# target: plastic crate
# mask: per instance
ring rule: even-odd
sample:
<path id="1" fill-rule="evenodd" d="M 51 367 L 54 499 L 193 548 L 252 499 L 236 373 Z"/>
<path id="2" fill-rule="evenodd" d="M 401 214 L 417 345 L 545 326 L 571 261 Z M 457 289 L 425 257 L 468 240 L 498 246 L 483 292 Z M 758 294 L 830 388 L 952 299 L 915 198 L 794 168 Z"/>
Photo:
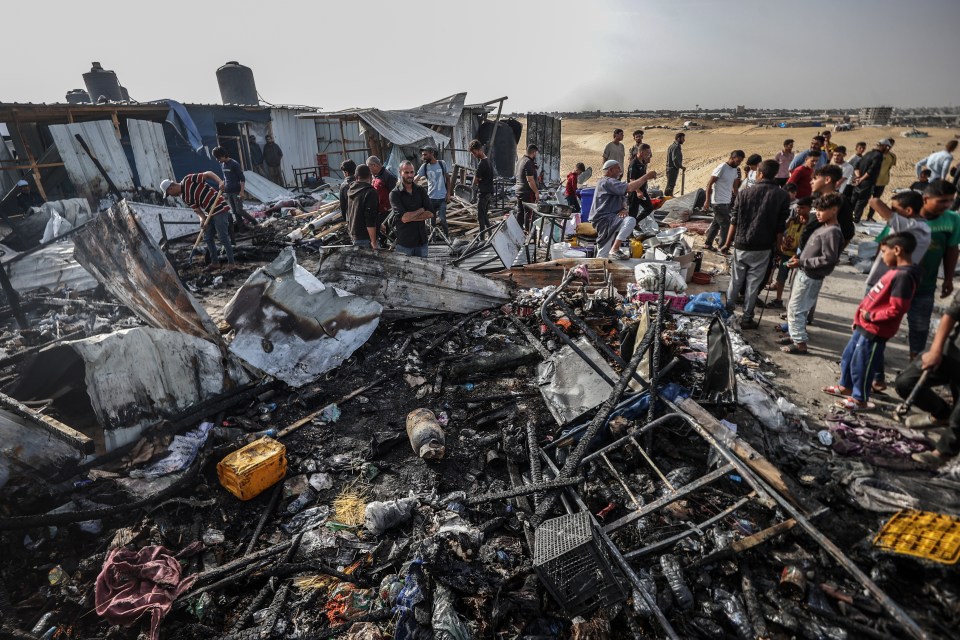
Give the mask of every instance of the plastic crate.
<path id="1" fill-rule="evenodd" d="M 956 564 L 960 558 L 960 519 L 939 513 L 910 510 L 904 510 L 897 513 L 889 519 L 874 539 L 874 545 L 882 550 L 900 554 L 909 555 L 948 565 Z"/>
<path id="2" fill-rule="evenodd" d="M 621 577 L 607 553 L 588 513 L 578 513 L 563 516 L 546 521 L 536 529 L 534 545 L 534 568 L 539 578 L 551 595 L 570 616 L 585 615 L 600 607 L 624 601 L 627 596 Z"/>

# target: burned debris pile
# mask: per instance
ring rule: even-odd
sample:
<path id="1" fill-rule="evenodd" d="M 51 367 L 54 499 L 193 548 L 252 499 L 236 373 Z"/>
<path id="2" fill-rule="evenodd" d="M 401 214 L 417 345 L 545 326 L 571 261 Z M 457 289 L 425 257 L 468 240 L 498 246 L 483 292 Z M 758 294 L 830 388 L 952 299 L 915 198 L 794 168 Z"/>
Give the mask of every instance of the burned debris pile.
<path id="1" fill-rule="evenodd" d="M 666 269 L 655 270 L 655 286 L 620 294 L 602 261 L 582 261 L 545 287 L 520 288 L 464 270 L 394 254 L 325 248 L 319 260 L 286 247 L 245 279 L 229 273 L 216 285 L 177 265 L 122 202 L 96 218 L 75 239 L 75 257 L 100 284 L 92 293 L 63 290 L 19 300 L 32 329 L 4 332 L 3 440 L 31 445 L 5 454 L 0 499 L 0 638 L 496 638 L 948 638 L 960 622 L 956 587 L 947 566 L 878 550 L 872 537 L 896 507 L 852 511 L 856 492 L 823 481 L 826 463 L 838 465 L 860 479 L 860 495 L 897 495 L 887 477 L 858 468 L 856 459 L 838 458 L 776 386 L 763 360 L 719 314 L 684 313 L 665 291 Z M 908 505 L 916 510 L 929 505 L 937 488 L 929 486 Z M 829 428 L 836 440 L 865 434 L 848 421 L 846 429 Z"/>

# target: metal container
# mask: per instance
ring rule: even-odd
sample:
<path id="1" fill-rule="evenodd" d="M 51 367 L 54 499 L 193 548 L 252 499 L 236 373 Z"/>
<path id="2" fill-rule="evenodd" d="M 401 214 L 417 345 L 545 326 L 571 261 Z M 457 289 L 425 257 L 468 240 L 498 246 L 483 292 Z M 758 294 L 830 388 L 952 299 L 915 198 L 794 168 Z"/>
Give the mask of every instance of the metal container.
<path id="1" fill-rule="evenodd" d="M 217 69 L 216 74 L 223 104 L 254 105 L 260 104 L 252 70 L 236 61 L 230 61 Z"/>
<path id="2" fill-rule="evenodd" d="M 67 92 L 65 97 L 68 104 L 86 104 L 90 103 L 90 98 L 88 92 L 84 89 L 74 89 Z"/>
<path id="3" fill-rule="evenodd" d="M 445 451 L 445 434 L 434 413 L 428 409 L 420 408 L 409 413 L 406 420 L 406 431 L 414 452 L 423 459 L 440 459 L 444 457 Z"/>
<path id="4" fill-rule="evenodd" d="M 265 436 L 226 456 L 217 466 L 217 472 L 220 483 L 228 491 L 242 500 L 249 500 L 255 497 L 284 478 L 286 472 L 287 462 L 284 444 Z"/>
<path id="5" fill-rule="evenodd" d="M 104 70 L 100 62 L 93 62 L 91 71 L 83 74 L 84 82 L 91 102 L 98 103 L 103 99 L 116 102 L 122 101 L 123 97 L 118 79 L 116 73 L 111 70 Z"/>

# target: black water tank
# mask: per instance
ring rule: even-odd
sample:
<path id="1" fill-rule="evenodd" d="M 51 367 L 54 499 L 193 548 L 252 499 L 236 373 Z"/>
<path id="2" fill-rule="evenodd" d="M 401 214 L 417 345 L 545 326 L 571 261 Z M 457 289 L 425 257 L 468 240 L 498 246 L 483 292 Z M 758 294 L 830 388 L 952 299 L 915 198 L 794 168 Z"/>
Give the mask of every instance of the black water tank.
<path id="1" fill-rule="evenodd" d="M 242 65 L 235 61 L 230 61 L 217 69 L 216 74 L 223 104 L 258 105 L 259 100 L 252 70 L 248 67 Z"/>
<path id="2" fill-rule="evenodd" d="M 120 88 L 121 96 L 123 100 L 124 101 L 129 102 L 130 100 L 129 94 L 127 89 L 121 85 Z"/>
<path id="3" fill-rule="evenodd" d="M 68 104 L 89 104 L 90 100 L 88 92 L 83 89 L 74 89 L 67 92 L 65 97 Z"/>
<path id="4" fill-rule="evenodd" d="M 97 103 L 104 99 L 111 101 L 122 101 L 123 97 L 117 77 L 114 71 L 103 69 L 99 62 L 93 62 L 91 71 L 84 74 L 83 77 L 91 103 Z"/>

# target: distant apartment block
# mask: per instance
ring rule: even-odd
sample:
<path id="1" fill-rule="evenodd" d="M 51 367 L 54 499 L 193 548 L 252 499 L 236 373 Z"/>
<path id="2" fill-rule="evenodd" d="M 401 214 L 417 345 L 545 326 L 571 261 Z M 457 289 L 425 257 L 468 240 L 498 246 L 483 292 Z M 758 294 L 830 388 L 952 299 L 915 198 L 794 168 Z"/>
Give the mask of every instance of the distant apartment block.
<path id="1" fill-rule="evenodd" d="M 861 125 L 886 125 L 890 123 L 892 118 L 892 107 L 872 107 L 870 108 L 863 108 L 859 110 L 859 121 Z"/>

